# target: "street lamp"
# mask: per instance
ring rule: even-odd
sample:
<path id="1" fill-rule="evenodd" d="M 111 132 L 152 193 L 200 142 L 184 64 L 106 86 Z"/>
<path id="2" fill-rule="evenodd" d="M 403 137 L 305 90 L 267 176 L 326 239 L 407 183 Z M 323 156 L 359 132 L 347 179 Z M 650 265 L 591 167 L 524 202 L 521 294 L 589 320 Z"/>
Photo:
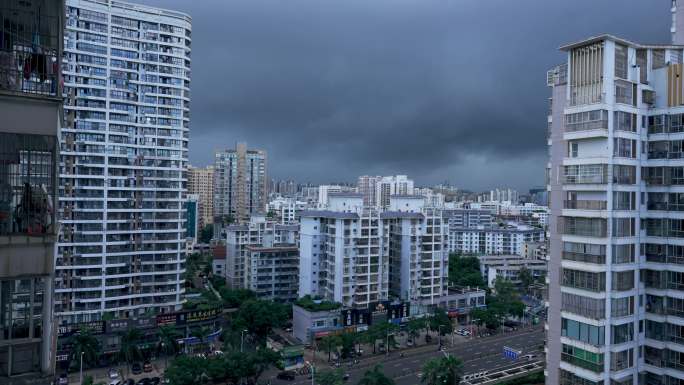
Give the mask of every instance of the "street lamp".
<path id="1" fill-rule="evenodd" d="M 81 351 L 80 356 L 80 372 L 79 381 L 82 385 L 83 381 L 83 359 L 84 353 L 85 352 Z"/>
<path id="2" fill-rule="evenodd" d="M 311 385 L 314 385 L 315 377 L 315 368 L 312 362 L 310 362 L 306 361 L 306 364 L 310 367 L 311 371 Z"/>
<path id="3" fill-rule="evenodd" d="M 164 368 L 166 371 L 167 367 L 167 359 L 168 353 L 165 348 L 165 343 L 163 342 L 161 342 L 162 353 L 164 356 L 164 363 L 165 363 Z"/>
<path id="4" fill-rule="evenodd" d="M 441 350 L 442 345 L 441 338 L 441 330 L 444 325 L 439 325 L 438 328 L 438 350 Z"/>
<path id="5" fill-rule="evenodd" d="M 240 350 L 241 354 L 243 352 L 244 342 L 244 333 L 248 332 L 246 331 L 248 330 L 244 329 L 241 332 L 241 339 Z"/>

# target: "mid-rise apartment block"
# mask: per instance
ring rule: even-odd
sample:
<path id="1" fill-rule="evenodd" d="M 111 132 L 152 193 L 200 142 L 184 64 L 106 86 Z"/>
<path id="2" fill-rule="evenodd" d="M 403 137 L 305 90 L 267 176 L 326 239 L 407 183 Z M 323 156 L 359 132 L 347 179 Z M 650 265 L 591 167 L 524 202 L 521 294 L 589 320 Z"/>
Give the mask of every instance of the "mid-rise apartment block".
<path id="1" fill-rule="evenodd" d="M 442 223 L 441 212 L 423 207 L 424 201 L 422 197 L 396 197 L 393 206 L 383 211 L 365 205 L 361 194 L 340 193 L 330 195 L 328 209 L 302 212 L 300 238 L 300 280 L 299 295 L 319 296 L 352 307 L 366 307 L 371 303 L 390 299 L 415 300 L 423 299 L 436 300 L 446 288 L 447 257 L 445 249 L 446 228 Z"/>
<path id="2" fill-rule="evenodd" d="M 552 94 L 548 121 L 550 154 L 548 173 L 550 209 L 549 314 L 548 323 L 547 384 L 631 384 L 664 385 L 684 383 L 684 369 L 682 365 L 684 313 L 680 310 L 684 301 L 683 239 L 684 217 L 679 199 L 684 193 L 684 151 L 681 145 L 684 140 L 684 95 L 682 5 L 673 0 L 673 35 L 676 44 L 641 44 L 609 35 L 602 35 L 563 46 L 568 61 L 549 71 L 547 78 Z"/>
<path id="3" fill-rule="evenodd" d="M 236 148 L 215 152 L 214 177 L 214 217 L 223 219 L 224 224 L 232 221 L 243 222 L 249 221 L 250 216 L 257 214 L 264 214 L 267 201 L 267 156 L 264 150 L 248 149 L 246 143 L 237 143 Z"/>
<path id="4" fill-rule="evenodd" d="M 55 313 L 61 320 L 75 322 L 99 320 L 105 312 L 117 317 L 129 317 L 149 311 L 168 312 L 180 308 L 184 291 L 186 170 L 188 157 L 191 47 L 191 20 L 187 14 L 110 0 L 67 0 L 66 5 L 66 24 L 63 74 L 64 82 L 64 120 L 61 130 L 60 184 L 59 203 L 61 230 L 56 260 Z"/>
<path id="5" fill-rule="evenodd" d="M 200 222 L 202 226 L 213 223 L 214 217 L 214 166 L 201 167 L 193 167 L 189 166 L 187 170 L 187 186 L 188 194 L 196 194 L 200 197 L 198 201 L 200 208 Z"/>
<path id="6" fill-rule="evenodd" d="M 54 252 L 59 229 L 56 212 L 58 187 L 58 168 L 59 156 L 58 131 L 62 116 L 61 64 L 64 17 L 64 2 L 52 0 L 32 1 L 0 1 L 0 259 L 0 337 L 0 384 L 20 384 L 48 383 L 54 379 L 55 363 L 56 326 L 53 314 L 54 264 Z"/>
<path id="7" fill-rule="evenodd" d="M 507 223 L 495 224 L 487 226 L 467 227 L 460 227 L 454 224 L 449 224 L 448 235 L 448 251 L 461 254 L 505 254 L 524 255 L 526 242 L 539 242 L 545 240 L 545 231 L 540 228 L 527 225 L 516 222 L 509 222 Z"/>
<path id="8" fill-rule="evenodd" d="M 257 248 L 273 249 L 279 247 L 297 247 L 299 226 L 290 224 L 286 225 L 271 221 L 267 221 L 264 216 L 253 216 L 249 222 L 238 224 L 230 225 L 225 228 L 226 238 L 226 277 L 229 287 L 236 288 L 250 288 L 252 284 L 264 279 L 265 270 L 252 269 L 259 266 L 252 264 L 251 256 L 264 261 L 274 256 L 258 252 Z M 289 248 L 281 255 L 287 259 L 292 257 L 288 254 Z M 283 260 L 283 265 L 287 264 Z"/>

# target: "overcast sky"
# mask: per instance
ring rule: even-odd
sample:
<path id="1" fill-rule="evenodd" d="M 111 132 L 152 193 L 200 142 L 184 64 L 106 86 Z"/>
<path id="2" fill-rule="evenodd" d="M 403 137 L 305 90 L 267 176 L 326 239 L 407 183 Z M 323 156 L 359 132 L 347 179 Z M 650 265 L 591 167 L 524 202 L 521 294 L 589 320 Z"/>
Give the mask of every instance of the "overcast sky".
<path id="1" fill-rule="evenodd" d="M 214 150 L 233 146 L 238 140 L 268 151 L 270 177 L 293 178 L 300 182 L 354 181 L 361 174 L 407 174 L 422 186 L 447 180 L 459 187 L 478 190 L 507 185 L 523 190 L 544 183 L 546 110 L 549 92 L 545 84 L 546 70 L 564 59 L 557 46 L 593 35 L 607 32 L 640 42 L 669 43 L 669 0 L 219 0 L 139 0 L 143 3 L 187 12 L 193 17 L 192 90 L 190 164 L 201 166 L 212 163 Z"/>

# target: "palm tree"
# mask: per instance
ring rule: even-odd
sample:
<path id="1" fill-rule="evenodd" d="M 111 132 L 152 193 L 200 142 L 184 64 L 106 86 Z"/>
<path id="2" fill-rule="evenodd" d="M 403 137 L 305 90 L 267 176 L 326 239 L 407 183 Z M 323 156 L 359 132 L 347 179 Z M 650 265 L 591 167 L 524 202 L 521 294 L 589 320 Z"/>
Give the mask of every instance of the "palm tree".
<path id="1" fill-rule="evenodd" d="M 412 320 L 408 322 L 407 330 L 409 336 L 414 343 L 417 343 L 418 337 L 420 336 L 420 332 L 424 327 L 425 329 L 425 320 L 423 319 L 412 319 Z"/>
<path id="2" fill-rule="evenodd" d="M 358 385 L 395 385 L 395 382 L 390 378 L 385 375 L 382 371 L 382 365 L 377 365 L 371 370 L 366 371 L 363 377 L 359 382 Z"/>
<path id="3" fill-rule="evenodd" d="M 177 340 L 179 335 L 173 326 L 165 325 L 160 327 L 157 331 L 157 335 L 159 340 L 158 348 L 160 353 L 164 354 L 165 357 L 175 354 L 178 350 L 178 345 Z"/>
<path id="4" fill-rule="evenodd" d="M 121 341 L 120 346 L 119 357 L 126 362 L 128 370 L 131 363 L 141 358 L 141 353 L 139 348 L 138 343 L 142 337 L 142 333 L 137 329 L 133 328 L 128 330 L 121 335 Z"/>
<path id="5" fill-rule="evenodd" d="M 196 337 L 201 340 L 200 341 L 200 345 L 207 341 L 208 336 L 212 333 L 212 330 L 208 327 L 204 327 L 196 328 L 191 332 L 192 336 Z M 208 344 L 206 346 L 208 349 Z"/>
<path id="6" fill-rule="evenodd" d="M 90 331 L 84 328 L 77 332 L 71 339 L 72 345 L 70 361 L 73 366 L 79 366 L 80 364 L 81 354 L 83 354 L 83 359 L 84 365 L 88 366 L 96 363 L 100 352 L 100 344 L 96 337 L 94 337 Z"/>
<path id="7" fill-rule="evenodd" d="M 420 382 L 429 385 L 442 385 L 446 384 L 451 385 L 456 385 L 460 383 L 461 379 L 462 360 L 450 355 L 440 358 L 431 359 L 425 363 L 422 369 L 423 375 Z"/>

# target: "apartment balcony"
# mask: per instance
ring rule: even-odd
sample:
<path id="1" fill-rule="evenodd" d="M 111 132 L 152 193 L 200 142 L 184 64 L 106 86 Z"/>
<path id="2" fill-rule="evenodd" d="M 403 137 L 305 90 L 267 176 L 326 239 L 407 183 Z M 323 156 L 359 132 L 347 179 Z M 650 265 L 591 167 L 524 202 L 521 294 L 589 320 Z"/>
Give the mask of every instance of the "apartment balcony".
<path id="1" fill-rule="evenodd" d="M 575 252 L 563 251 L 562 255 L 562 259 L 565 260 L 579 262 L 597 264 L 605 264 L 606 259 L 606 255 L 601 255 L 582 253 Z"/>
<path id="2" fill-rule="evenodd" d="M 594 372 L 599 373 L 603 371 L 603 363 L 595 363 L 581 359 L 582 358 L 575 357 L 569 354 L 562 353 L 561 360 L 575 366 Z"/>
<path id="3" fill-rule="evenodd" d="M 61 98 L 60 73 L 60 46 L 62 39 L 62 28 L 63 2 L 42 0 L 44 1 L 21 2 L 24 6 L 10 2 L 11 9 L 4 8 L 0 10 L 6 28 L 12 26 L 11 30 L 6 30 L 4 34 L 5 38 L 0 45 L 0 93 L 19 95 Z"/>
<path id="4" fill-rule="evenodd" d="M 607 210 L 607 202 L 600 200 L 564 200 L 564 209 L 583 210 Z"/>

